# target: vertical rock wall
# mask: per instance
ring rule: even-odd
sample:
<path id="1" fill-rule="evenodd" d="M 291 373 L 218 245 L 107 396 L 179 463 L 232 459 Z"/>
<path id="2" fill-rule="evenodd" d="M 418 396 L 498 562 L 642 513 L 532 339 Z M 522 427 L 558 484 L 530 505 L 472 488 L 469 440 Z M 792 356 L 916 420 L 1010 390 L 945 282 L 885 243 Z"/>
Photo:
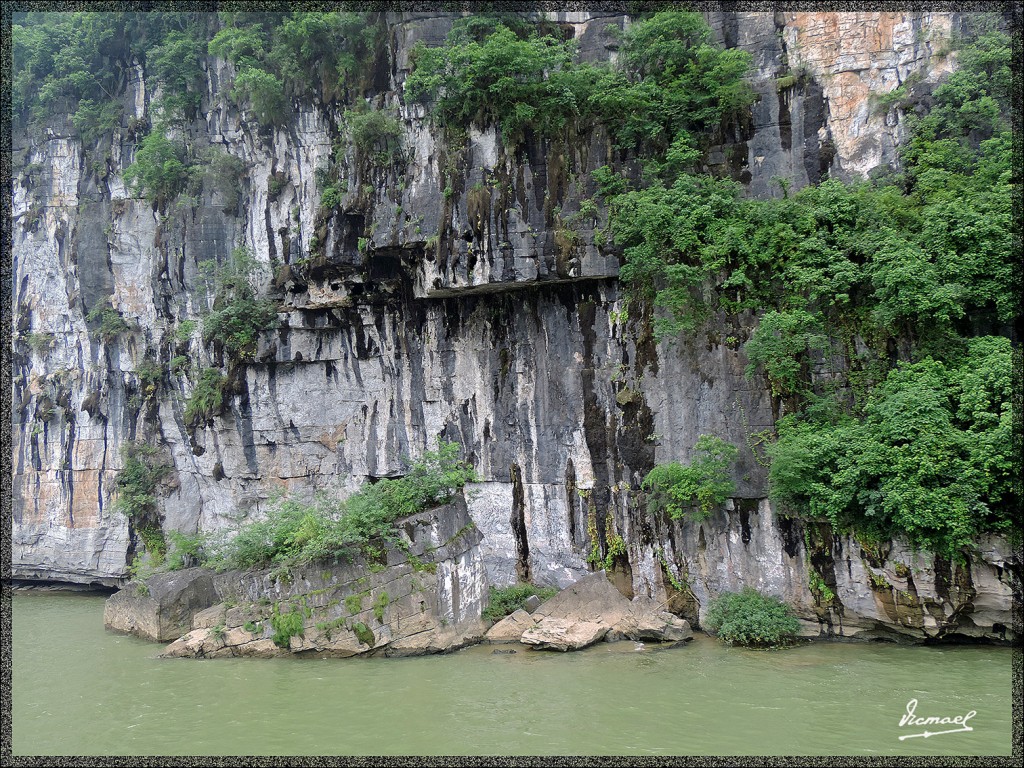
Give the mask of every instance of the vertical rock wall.
<path id="1" fill-rule="evenodd" d="M 126 73 L 123 92 L 126 120 L 108 143 L 84 148 L 57 124 L 45 135 L 15 135 L 14 224 L 14 576 L 78 581 L 119 582 L 138 543 L 125 519 L 110 510 L 122 444 L 139 439 L 158 445 L 173 471 L 160 490 L 160 513 L 167 530 L 214 530 L 260 512 L 273 492 L 351 491 L 366 479 L 401 474 L 403 456 L 417 456 L 440 438 L 460 441 L 482 478 L 470 502 L 490 582 L 503 585 L 522 578 L 562 586 L 584 575 L 611 535 L 624 536 L 630 554 L 615 561 L 622 589 L 667 598 L 665 574 L 681 567 L 706 575 L 691 597 L 702 607 L 714 591 L 744 583 L 771 584 L 805 605 L 807 577 L 799 557 L 778 555 L 780 526 L 764 503 L 766 471 L 748 445 L 750 435 L 772 424 L 769 396 L 761 381 L 745 379 L 742 346 L 755 318 L 715 322 L 707 334 L 655 344 L 648 317 L 624 316 L 616 279 L 619 256 L 590 236 L 600 217 L 570 219 L 594 192 L 589 172 L 610 161 L 610 142 L 596 127 L 565 142 L 532 141 L 511 153 L 495 129 L 472 130 L 466 146 L 448 146 L 421 106 L 401 104 L 401 87 L 414 43 L 443 41 L 452 16 L 396 12 L 388 18 L 389 70 L 377 72 L 371 102 L 400 116 L 405 129 L 402 159 L 372 164 L 349 149 L 341 171 L 343 202 L 333 213 L 321 215 L 317 179 L 341 135 L 341 114 L 317 105 L 298 105 L 288 126 L 267 133 L 228 100 L 233 67 L 210 59 L 201 116 L 182 134 L 196 152 L 215 147 L 242 162 L 237 200 L 212 176 L 197 203 L 161 210 L 129 194 L 121 177 L 136 148 L 129 118 L 143 119 L 154 94 L 141 65 Z M 938 50 L 957 17 L 938 13 L 715 13 L 708 16 L 719 39 L 753 53 L 758 100 L 751 121 L 711 153 L 711 166 L 744 182 L 751 195 L 781 194 L 776 176 L 798 187 L 830 175 L 851 179 L 893 162 L 902 127 L 896 115 L 879 112 L 873 100 L 917 72 L 934 80 L 952 65 Z M 262 337 L 255 362 L 237 370 L 229 412 L 194 430 L 185 425 L 184 406 L 196 376 L 166 372 L 157 392 L 144 390 L 138 366 L 183 355 L 199 366 L 214 362 L 198 338 L 176 339 L 173 331 L 207 306 L 197 264 L 226 256 L 243 244 L 272 272 L 281 328 Z M 702 433 L 716 434 L 743 448 L 736 470 L 738 510 L 702 535 L 686 527 L 663 531 L 636 508 L 630 493 L 655 463 L 686 459 Z M 609 26 L 625 26 L 624 17 L 580 12 L 553 14 L 591 61 L 615 57 Z M 107 296 L 133 328 L 104 342 L 85 315 Z M 734 546 L 735 526 L 750 505 L 764 535 Z"/>

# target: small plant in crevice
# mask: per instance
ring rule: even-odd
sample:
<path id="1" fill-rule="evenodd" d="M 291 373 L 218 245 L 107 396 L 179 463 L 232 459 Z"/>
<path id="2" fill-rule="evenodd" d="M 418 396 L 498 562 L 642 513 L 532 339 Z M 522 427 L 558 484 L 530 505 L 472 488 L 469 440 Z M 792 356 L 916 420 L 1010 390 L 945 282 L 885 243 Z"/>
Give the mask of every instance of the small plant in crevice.
<path id="1" fill-rule="evenodd" d="M 830 604 L 835 600 L 836 596 L 834 592 L 827 584 L 823 578 L 818 572 L 811 570 L 809 574 L 809 589 L 821 606 Z"/>
<path id="2" fill-rule="evenodd" d="M 373 610 L 374 615 L 379 624 L 384 624 L 384 612 L 390 603 L 390 599 L 387 592 L 383 590 L 378 596 L 374 603 Z"/>
<path id="3" fill-rule="evenodd" d="M 302 635 L 304 626 L 302 614 L 294 610 L 282 614 L 280 604 L 276 604 L 271 617 L 271 625 L 274 631 L 272 640 L 279 648 L 289 648 L 291 637 Z"/>
<path id="4" fill-rule="evenodd" d="M 656 553 L 660 564 L 673 589 L 679 592 L 689 591 L 689 586 L 685 578 L 682 581 L 674 576 L 669 566 L 669 563 L 662 549 L 658 549 Z"/>
<path id="5" fill-rule="evenodd" d="M 374 633 L 362 622 L 358 622 L 354 624 L 352 628 L 359 642 L 372 648 L 375 644 L 376 640 Z"/>
<path id="6" fill-rule="evenodd" d="M 189 426 L 196 427 L 222 412 L 226 404 L 228 377 L 215 368 L 207 368 L 202 370 L 186 405 L 184 416 L 185 421 Z"/>
<path id="7" fill-rule="evenodd" d="M 37 354 L 42 354 L 52 347 L 54 339 L 54 334 L 45 332 L 31 332 L 26 334 L 22 337 L 32 350 Z"/>
<path id="8" fill-rule="evenodd" d="M 154 398 L 158 390 L 163 374 L 162 368 L 157 364 L 151 360 L 145 360 L 136 367 L 135 372 L 138 378 L 142 396 L 144 400 L 150 400 Z"/>
<path id="9" fill-rule="evenodd" d="M 110 303 L 109 299 L 97 303 L 85 318 L 92 327 L 89 334 L 95 338 L 99 338 L 106 344 L 111 344 L 122 335 L 131 331 L 132 327 Z"/>

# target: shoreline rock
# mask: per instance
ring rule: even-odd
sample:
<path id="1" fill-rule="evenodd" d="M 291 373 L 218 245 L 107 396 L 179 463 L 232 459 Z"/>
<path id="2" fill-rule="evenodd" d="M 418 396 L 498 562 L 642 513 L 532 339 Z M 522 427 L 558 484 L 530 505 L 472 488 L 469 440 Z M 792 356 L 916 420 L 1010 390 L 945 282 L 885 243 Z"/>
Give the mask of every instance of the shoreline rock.
<path id="1" fill-rule="evenodd" d="M 488 641 L 498 643 L 520 642 L 531 647 L 564 651 L 584 648 L 602 639 L 609 641 L 627 640 L 649 640 L 661 642 L 678 642 L 692 639 L 692 632 L 688 622 L 664 610 L 661 604 L 649 598 L 639 597 L 629 600 L 609 581 L 603 570 L 582 578 L 540 605 L 531 613 L 519 610 L 494 625 L 485 636 Z"/>
<path id="2" fill-rule="evenodd" d="M 345 657 L 359 655 L 405 656 L 447 652 L 481 640 L 486 628 L 480 617 L 488 594 L 479 544 L 483 538 L 470 519 L 461 495 L 451 504 L 400 520 L 398 528 L 406 542 L 387 551 L 382 562 L 358 557 L 347 563 L 310 563 L 283 571 L 279 568 L 217 573 L 203 567 L 158 575 L 123 589 L 107 600 L 104 617 L 106 627 L 162 642 L 172 641 L 162 655 L 172 657 L 275 656 L 298 654 Z"/>

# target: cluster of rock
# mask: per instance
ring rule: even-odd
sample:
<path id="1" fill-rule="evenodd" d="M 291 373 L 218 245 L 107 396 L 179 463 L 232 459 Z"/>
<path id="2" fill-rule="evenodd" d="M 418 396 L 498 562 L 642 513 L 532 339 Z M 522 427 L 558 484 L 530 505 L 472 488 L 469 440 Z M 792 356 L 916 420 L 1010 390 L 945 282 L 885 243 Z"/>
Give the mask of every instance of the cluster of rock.
<path id="1" fill-rule="evenodd" d="M 527 610 L 520 609 L 495 624 L 484 636 L 491 643 L 520 643 L 534 648 L 564 651 L 581 649 L 603 639 L 609 642 L 628 639 L 667 642 L 681 642 L 693 639 L 689 623 L 664 610 L 662 605 L 651 598 L 639 597 L 629 600 L 620 593 L 602 571 L 585 577 L 542 604 L 527 604 Z"/>
<path id="2" fill-rule="evenodd" d="M 464 500 L 460 496 L 453 504 L 401 520 L 400 528 L 405 544 L 390 549 L 376 562 L 360 557 L 341 564 L 311 564 L 295 568 L 216 572 L 203 568 L 160 574 L 126 588 L 107 599 L 104 618 L 106 627 L 169 644 L 164 656 L 204 657 L 245 656 L 267 657 L 295 653 L 343 657 L 365 654 L 403 656 L 449 651 L 481 640 L 487 625 L 480 619 L 488 591 L 479 546 L 482 536 L 469 519 Z"/>
<path id="3" fill-rule="evenodd" d="M 445 652 L 478 642 L 518 643 L 538 649 L 576 650 L 601 640 L 647 640 L 681 642 L 692 638 L 689 623 L 663 610 L 661 604 L 645 596 L 630 600 L 621 594 L 602 571 L 587 576 L 542 604 L 538 597 L 488 630 L 482 616 L 488 593 L 480 546 L 482 535 L 471 522 L 462 496 L 451 504 L 400 521 L 401 542 L 372 561 L 360 557 L 346 563 L 305 565 L 300 567 L 219 572 L 200 567 L 160 574 L 130 584 L 107 600 L 103 620 L 108 628 L 169 644 L 163 656 L 209 658 L 236 656 L 269 657 L 294 654 L 341 657 L 363 655 L 406 656 Z"/>

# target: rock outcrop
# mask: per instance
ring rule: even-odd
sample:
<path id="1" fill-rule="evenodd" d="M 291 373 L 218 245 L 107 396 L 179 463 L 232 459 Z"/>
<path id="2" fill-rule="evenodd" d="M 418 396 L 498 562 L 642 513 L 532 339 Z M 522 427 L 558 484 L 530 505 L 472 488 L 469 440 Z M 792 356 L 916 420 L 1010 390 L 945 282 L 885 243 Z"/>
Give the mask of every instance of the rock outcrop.
<path id="1" fill-rule="evenodd" d="M 402 520 L 399 525 L 406 538 L 405 546 L 388 549 L 378 561 L 358 557 L 344 564 L 312 564 L 296 568 L 216 573 L 200 568 L 149 578 L 141 591 L 134 583 L 108 599 L 105 620 L 107 627 L 159 641 L 175 640 L 163 651 L 166 656 L 204 657 L 247 656 L 263 657 L 296 653 L 342 657 L 369 654 L 403 656 L 449 651 L 480 639 L 486 628 L 480 618 L 487 594 L 480 548 L 481 536 L 471 523 L 463 500 Z"/>
<path id="2" fill-rule="evenodd" d="M 754 329 L 755 318 L 713 319 L 707 334 L 655 343 L 649 316 L 626 315 L 617 281 L 619 255 L 590 237 L 596 221 L 582 216 L 578 235 L 567 240 L 551 213 L 571 218 L 595 192 L 590 173 L 615 157 L 599 127 L 566 143 L 532 140 L 513 152 L 495 127 L 475 127 L 462 145 L 450 147 L 423 107 L 402 99 L 413 45 L 443 41 L 455 15 L 401 10 L 387 15 L 386 46 L 366 98 L 402 120 L 404 163 L 366 168 L 350 146 L 339 154 L 342 204 L 323 214 L 317 173 L 344 143 L 339 109 L 299 102 L 286 127 L 262 133 L 230 97 L 234 67 L 209 57 L 198 116 L 185 128 L 194 151 L 221 150 L 243 166 L 234 206 L 216 184 L 206 184 L 195 203 L 161 211 L 129 190 L 123 179 L 157 90 L 143 62 L 125 72 L 121 124 L 95 147 L 84 147 L 60 118 L 44 133 L 15 132 L 13 144 L 13 470 L 12 575 L 17 578 L 121 585 L 142 542 L 138 531 L 113 510 L 122 446 L 138 439 L 158 446 L 171 471 L 159 490 L 158 516 L 166 531 L 215 531 L 262 512 L 277 491 L 347 493 L 365 481 L 403 473 L 402 456 L 418 456 L 441 438 L 459 441 L 481 478 L 469 503 L 487 583 L 504 586 L 520 579 L 564 587 L 591 573 L 589 555 L 620 535 L 628 552 L 615 558 L 611 574 L 624 593 L 652 598 L 697 622 L 716 593 L 750 583 L 783 595 L 798 607 L 812 634 L 1011 638 L 1010 594 L 1020 594 L 1019 563 L 995 540 L 962 566 L 908 553 L 897 541 L 880 560 L 842 536 L 808 554 L 800 527 L 775 517 L 766 500 L 766 471 L 751 450 L 740 452 L 733 509 L 697 526 L 646 519 L 635 503 L 640 480 L 656 463 L 687 460 L 699 434 L 715 434 L 739 446 L 774 422 L 765 383 L 747 378 L 741 343 Z M 758 95 L 750 120 L 711 151 L 708 168 L 736 179 L 754 196 L 780 195 L 779 178 L 798 188 L 826 177 L 855 178 L 892 165 L 904 131 L 901 113 L 876 109 L 873 98 L 915 78 L 929 88 L 956 64 L 941 42 L 959 28 L 959 14 L 927 11 L 795 12 L 713 11 L 707 16 L 719 41 L 752 52 Z M 197 371 L 171 369 L 174 357 L 211 366 L 216 353 L 198 337 L 175 334 L 206 307 L 199 263 L 225 260 L 242 244 L 268 269 L 281 325 L 261 339 L 254 359 L 235 369 L 225 411 L 198 426 L 185 424 L 185 402 L 197 385 Z M 551 14 L 588 60 L 612 58 L 626 17 L 598 9 Z M 85 318 L 107 296 L 132 329 L 106 341 Z M 139 371 L 151 359 L 162 366 L 157 389 L 147 391 Z M 810 593 L 811 566 L 834 595 Z M 135 617 L 154 634 L 170 630 Z"/>
<path id="3" fill-rule="evenodd" d="M 105 600 L 104 625 L 108 628 L 134 634 L 147 639 L 164 642 L 175 639 L 191 629 L 194 615 L 206 609 L 217 600 L 213 572 L 202 567 L 154 575 L 145 581 L 134 582 Z"/>
<path id="4" fill-rule="evenodd" d="M 487 632 L 486 639 L 491 642 L 519 642 L 534 647 L 564 651 L 584 648 L 602 639 L 623 640 L 683 641 L 693 637 L 688 622 L 664 610 L 664 606 L 649 598 L 636 596 L 632 601 L 624 597 L 608 579 L 604 570 L 590 575 L 571 585 L 540 605 L 531 613 L 519 610 L 497 623 Z"/>

